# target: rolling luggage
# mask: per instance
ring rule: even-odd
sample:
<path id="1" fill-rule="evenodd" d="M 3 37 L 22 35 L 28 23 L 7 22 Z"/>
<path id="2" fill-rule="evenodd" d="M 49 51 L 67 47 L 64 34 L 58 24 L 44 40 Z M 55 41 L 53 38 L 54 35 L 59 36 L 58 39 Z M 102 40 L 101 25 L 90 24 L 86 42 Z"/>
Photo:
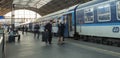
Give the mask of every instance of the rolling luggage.
<path id="1" fill-rule="evenodd" d="M 42 34 L 42 40 L 43 42 L 47 42 L 49 37 L 48 35 L 49 35 L 48 31 L 44 31 Z"/>

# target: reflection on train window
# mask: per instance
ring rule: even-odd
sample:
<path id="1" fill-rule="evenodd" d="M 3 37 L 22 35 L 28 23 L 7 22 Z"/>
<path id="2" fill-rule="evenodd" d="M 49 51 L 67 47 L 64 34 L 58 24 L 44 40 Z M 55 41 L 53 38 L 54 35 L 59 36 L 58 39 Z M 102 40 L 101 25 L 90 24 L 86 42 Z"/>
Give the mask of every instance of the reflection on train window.
<path id="1" fill-rule="evenodd" d="M 77 15 L 76 19 L 76 23 L 77 25 L 82 24 L 83 23 L 84 17 L 84 16 L 83 12 L 84 14 L 83 10 L 78 10 L 80 11 L 77 11 L 76 17 Z M 82 23 L 81 23 L 81 22 L 82 22 Z"/>
<path id="2" fill-rule="evenodd" d="M 66 25 L 67 22 L 67 17 L 68 16 L 64 15 L 63 20 Z"/>
<path id="3" fill-rule="evenodd" d="M 84 10 L 85 14 L 84 19 L 86 24 L 87 23 L 93 23 L 94 21 L 94 12 L 93 8 L 89 8 Z"/>
<path id="4" fill-rule="evenodd" d="M 81 11 L 77 11 L 76 17 L 77 15 L 76 20 L 76 24 L 80 24 L 81 17 L 82 15 L 81 16 Z"/>
<path id="5" fill-rule="evenodd" d="M 105 15 L 103 16 L 99 16 L 99 20 L 105 20 L 110 19 L 109 15 Z"/>
<path id="6" fill-rule="evenodd" d="M 117 5 L 117 17 L 119 21 L 120 19 L 120 2 L 118 2 Z"/>
<path id="7" fill-rule="evenodd" d="M 110 5 L 108 4 L 100 6 L 97 8 L 98 20 L 100 22 L 104 22 L 112 20 L 111 19 L 111 18 Z"/>

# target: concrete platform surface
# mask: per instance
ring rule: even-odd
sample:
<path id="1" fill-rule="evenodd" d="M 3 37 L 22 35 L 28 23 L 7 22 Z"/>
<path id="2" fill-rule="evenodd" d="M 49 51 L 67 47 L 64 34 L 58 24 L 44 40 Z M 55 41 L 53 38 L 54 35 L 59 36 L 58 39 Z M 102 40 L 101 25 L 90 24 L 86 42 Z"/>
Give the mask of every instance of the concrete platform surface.
<path id="1" fill-rule="evenodd" d="M 41 35 L 39 39 L 34 38 L 32 33 L 27 33 L 29 34 L 21 35 L 21 41 L 19 42 L 16 41 L 15 43 L 7 43 L 6 48 L 6 58 L 120 58 L 120 48 L 118 47 L 109 46 L 97 44 L 84 42 L 74 40 L 68 39 L 65 40 L 65 44 L 63 45 L 58 45 L 57 42 L 57 37 L 53 37 L 53 40 L 51 45 L 47 45 L 43 42 L 41 40 Z"/>

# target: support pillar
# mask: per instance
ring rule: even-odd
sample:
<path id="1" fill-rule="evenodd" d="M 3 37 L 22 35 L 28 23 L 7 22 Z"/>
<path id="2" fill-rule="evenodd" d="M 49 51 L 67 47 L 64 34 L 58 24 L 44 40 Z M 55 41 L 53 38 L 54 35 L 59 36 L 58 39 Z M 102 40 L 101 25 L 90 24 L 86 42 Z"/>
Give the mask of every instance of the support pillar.
<path id="1" fill-rule="evenodd" d="M 12 4 L 11 11 L 12 9 L 11 18 L 11 26 L 13 30 L 15 27 L 14 23 L 15 25 L 15 17 L 14 19 L 15 15 L 15 12 L 14 14 L 15 6 L 14 8 L 15 4 Z"/>

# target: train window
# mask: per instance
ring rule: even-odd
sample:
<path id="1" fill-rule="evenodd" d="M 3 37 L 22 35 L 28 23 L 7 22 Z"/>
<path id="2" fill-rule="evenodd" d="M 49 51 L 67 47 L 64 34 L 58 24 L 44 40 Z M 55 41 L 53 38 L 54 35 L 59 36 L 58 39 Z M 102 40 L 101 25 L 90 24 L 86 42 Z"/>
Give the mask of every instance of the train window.
<path id="1" fill-rule="evenodd" d="M 87 8 L 89 9 L 85 9 L 84 12 L 84 17 L 85 19 L 84 18 L 85 23 L 93 23 L 94 21 L 94 12 L 93 8 Z"/>
<path id="2" fill-rule="evenodd" d="M 116 6 L 117 12 L 117 19 L 120 20 L 120 1 L 118 2 L 117 3 L 117 8 Z"/>
<path id="3" fill-rule="evenodd" d="M 110 5 L 109 4 L 103 5 L 102 5 L 97 8 L 97 11 L 98 17 L 97 17 L 99 22 L 104 22 L 112 20 L 111 19 L 111 18 Z"/>
<path id="4" fill-rule="evenodd" d="M 77 10 L 76 19 L 76 23 L 77 25 L 82 24 L 81 21 L 83 22 L 84 16 L 83 12 L 84 14 L 84 10 L 79 10 L 78 12 Z"/>
<path id="5" fill-rule="evenodd" d="M 63 20 L 66 25 L 67 20 L 67 16 L 65 15 L 63 19 Z"/>

